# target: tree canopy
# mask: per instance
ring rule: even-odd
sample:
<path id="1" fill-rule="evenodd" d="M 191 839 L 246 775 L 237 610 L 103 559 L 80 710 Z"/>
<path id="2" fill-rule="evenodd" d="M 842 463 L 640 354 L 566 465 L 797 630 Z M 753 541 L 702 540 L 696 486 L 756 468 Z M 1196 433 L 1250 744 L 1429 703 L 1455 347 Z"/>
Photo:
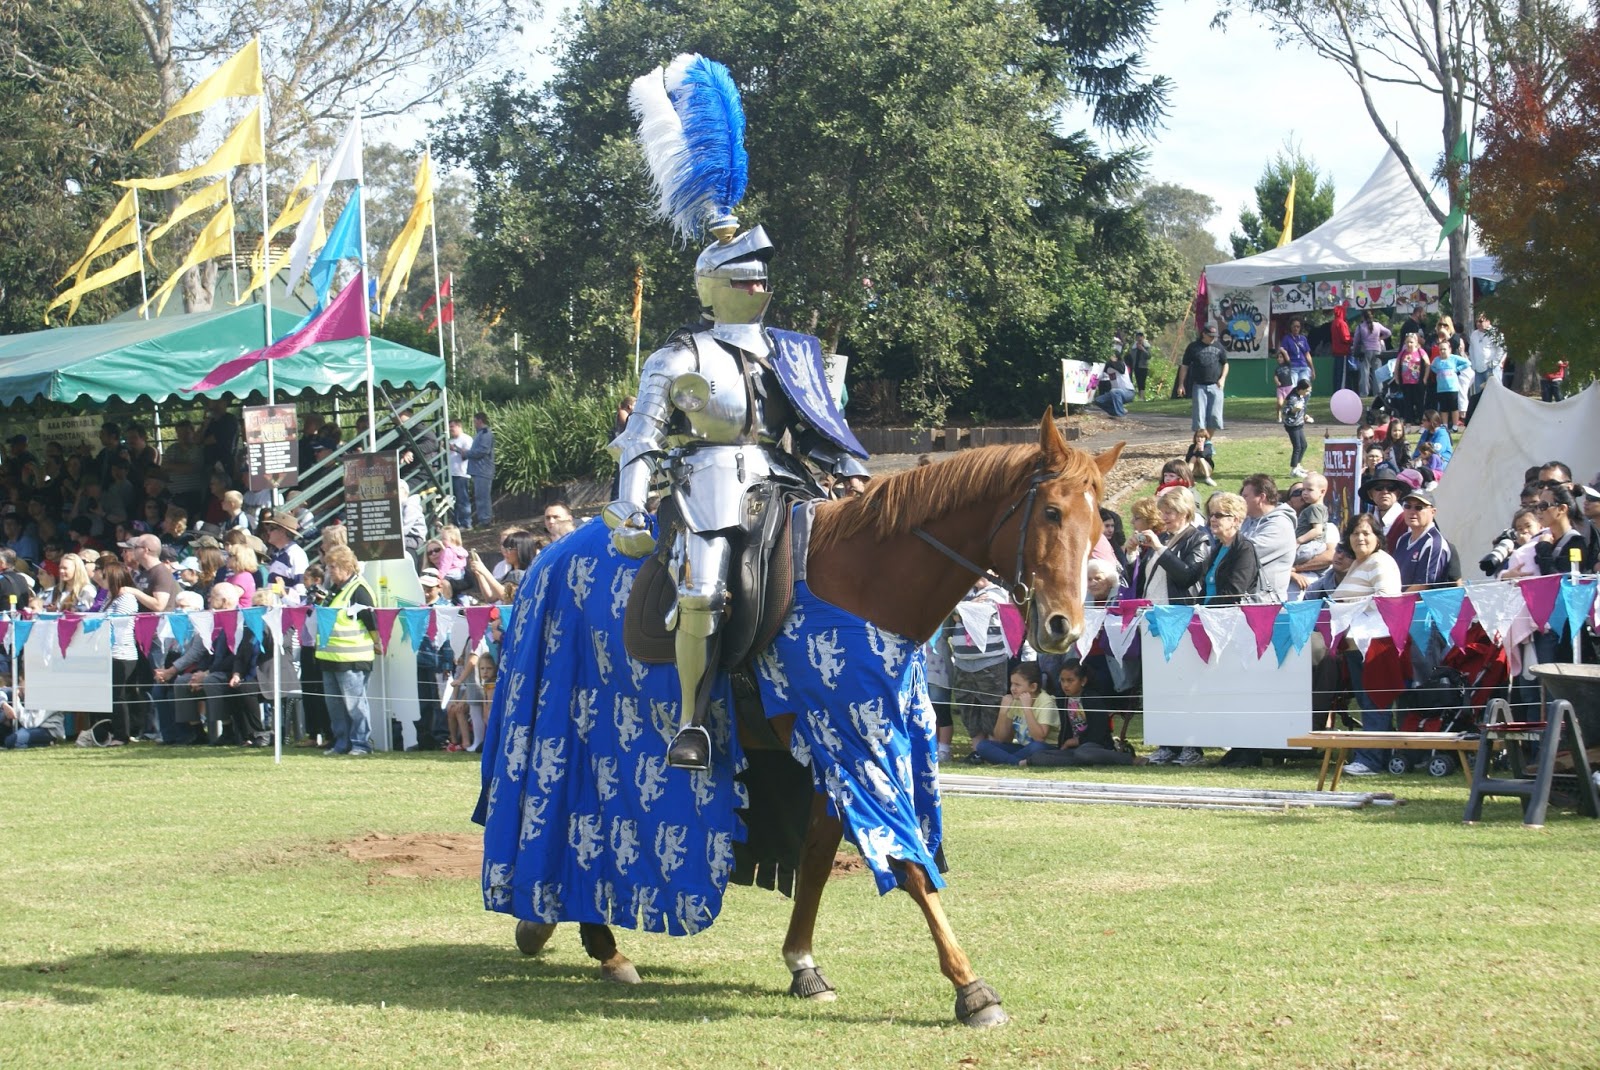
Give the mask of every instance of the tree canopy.
<path id="1" fill-rule="evenodd" d="M 1240 214 L 1240 231 L 1230 235 L 1234 258 L 1245 257 L 1277 246 L 1282 235 L 1282 228 L 1291 182 L 1295 189 L 1292 237 L 1304 234 L 1325 222 L 1333 214 L 1335 194 L 1332 177 L 1319 174 L 1313 161 L 1293 146 L 1279 152 L 1266 166 L 1254 189 L 1255 208 L 1243 207 Z"/>
<path id="2" fill-rule="evenodd" d="M 1102 156 L 1088 137 L 1057 134 L 1051 118 L 1074 89 L 1055 64 L 1063 46 L 1030 8 L 984 0 L 928 5 L 898 0 L 756 0 L 734 8 L 704 0 L 658 5 L 635 0 L 599 0 L 576 14 L 551 84 L 539 91 L 509 79 L 478 89 L 456 119 L 441 128 L 440 149 L 474 172 L 479 202 L 465 291 L 476 304 L 497 309 L 545 361 L 603 380 L 631 366 L 634 270 L 644 269 L 644 349 L 696 315 L 691 258 L 650 215 L 651 200 L 625 99 L 630 80 L 681 51 L 700 52 L 727 64 L 744 93 L 751 189 L 738 213 L 746 226 L 765 222 L 777 246 L 775 304 L 768 321 L 811 331 L 852 357 L 853 376 L 897 383 L 899 405 L 914 417 L 941 418 L 949 406 L 1038 408 L 1041 383 L 1057 380 L 1056 357 L 1103 352 L 1114 322 L 1083 323 L 1092 300 L 1163 305 L 1183 284 L 1174 255 L 1126 204 L 1141 161 L 1136 152 Z M 996 362 L 1017 370 L 1028 396 L 992 390 Z"/>

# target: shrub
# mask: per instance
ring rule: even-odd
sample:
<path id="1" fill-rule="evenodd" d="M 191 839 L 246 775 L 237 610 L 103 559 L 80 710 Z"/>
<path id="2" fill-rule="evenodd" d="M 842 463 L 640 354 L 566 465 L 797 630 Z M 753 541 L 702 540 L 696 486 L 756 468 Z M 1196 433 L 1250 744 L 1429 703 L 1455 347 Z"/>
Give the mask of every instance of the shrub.
<path id="1" fill-rule="evenodd" d="M 569 380 L 552 376 L 542 380 L 529 397 L 503 404 L 485 403 L 477 396 L 461 397 L 462 407 L 452 404 L 453 411 L 469 413 L 480 407 L 488 414 L 496 437 L 495 456 L 497 484 L 504 493 L 536 493 L 550 485 L 578 478 L 607 478 L 616 468 L 606 449 L 618 402 L 631 388 L 623 382 L 597 384 L 582 390 Z"/>

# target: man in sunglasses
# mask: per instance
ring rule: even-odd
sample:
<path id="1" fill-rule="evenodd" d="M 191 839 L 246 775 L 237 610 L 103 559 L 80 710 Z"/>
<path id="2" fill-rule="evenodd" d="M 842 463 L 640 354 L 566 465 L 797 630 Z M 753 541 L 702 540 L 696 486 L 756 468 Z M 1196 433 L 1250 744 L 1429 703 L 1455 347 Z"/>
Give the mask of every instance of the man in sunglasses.
<path id="1" fill-rule="evenodd" d="M 1406 533 L 1401 537 L 1394 553 L 1400 571 L 1403 590 L 1409 592 L 1444 586 L 1458 585 L 1461 580 L 1459 555 L 1436 525 L 1436 511 L 1433 496 L 1425 490 L 1415 489 L 1408 492 L 1401 502 Z"/>

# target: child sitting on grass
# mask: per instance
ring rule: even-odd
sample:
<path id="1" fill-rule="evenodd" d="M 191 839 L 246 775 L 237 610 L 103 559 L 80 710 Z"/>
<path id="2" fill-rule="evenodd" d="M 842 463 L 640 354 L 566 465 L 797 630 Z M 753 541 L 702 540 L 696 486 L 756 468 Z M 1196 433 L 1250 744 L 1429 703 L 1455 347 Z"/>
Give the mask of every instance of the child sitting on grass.
<path id="1" fill-rule="evenodd" d="M 1041 673 L 1037 662 L 1020 662 L 1010 675 L 1010 691 L 1003 698 L 988 737 L 974 742 L 974 758 L 998 764 L 1017 764 L 1046 750 L 1051 731 L 1060 728 L 1060 719 L 1054 697 L 1043 690 Z M 1012 737 L 1016 742 L 1002 742 Z"/>
<path id="2" fill-rule="evenodd" d="M 1209 429 L 1203 428 L 1194 432 L 1193 440 L 1184 459 L 1189 465 L 1194 479 L 1211 486 L 1216 486 L 1213 476 L 1215 467 L 1214 450 Z"/>
<path id="3" fill-rule="evenodd" d="M 1122 766 L 1135 764 L 1133 755 L 1117 750 L 1113 744 L 1110 713 L 1103 710 L 1086 710 L 1082 701 L 1091 679 L 1087 667 L 1080 661 L 1064 663 L 1056 675 L 1063 695 L 1059 705 L 1066 710 L 1067 720 L 1062 729 L 1060 747 L 1042 751 L 1018 762 L 1023 767 L 1091 766 Z"/>

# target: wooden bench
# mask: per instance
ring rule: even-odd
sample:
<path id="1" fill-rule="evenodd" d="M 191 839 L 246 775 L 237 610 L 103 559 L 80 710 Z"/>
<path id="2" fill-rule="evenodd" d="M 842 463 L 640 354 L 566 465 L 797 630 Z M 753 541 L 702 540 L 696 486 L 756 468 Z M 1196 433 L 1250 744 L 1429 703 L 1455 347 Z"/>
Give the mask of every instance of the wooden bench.
<path id="1" fill-rule="evenodd" d="M 1317 790 L 1323 790 L 1328 778 L 1330 763 L 1333 769 L 1333 778 L 1328 790 L 1337 791 L 1347 753 L 1359 749 L 1396 750 L 1430 750 L 1453 751 L 1463 754 L 1477 751 L 1479 743 L 1477 736 L 1468 737 L 1464 733 L 1329 731 L 1316 731 L 1288 739 L 1285 743 L 1291 747 L 1319 748 L 1324 750 Z M 1470 787 L 1472 780 L 1472 772 L 1466 760 L 1457 761 Z"/>

